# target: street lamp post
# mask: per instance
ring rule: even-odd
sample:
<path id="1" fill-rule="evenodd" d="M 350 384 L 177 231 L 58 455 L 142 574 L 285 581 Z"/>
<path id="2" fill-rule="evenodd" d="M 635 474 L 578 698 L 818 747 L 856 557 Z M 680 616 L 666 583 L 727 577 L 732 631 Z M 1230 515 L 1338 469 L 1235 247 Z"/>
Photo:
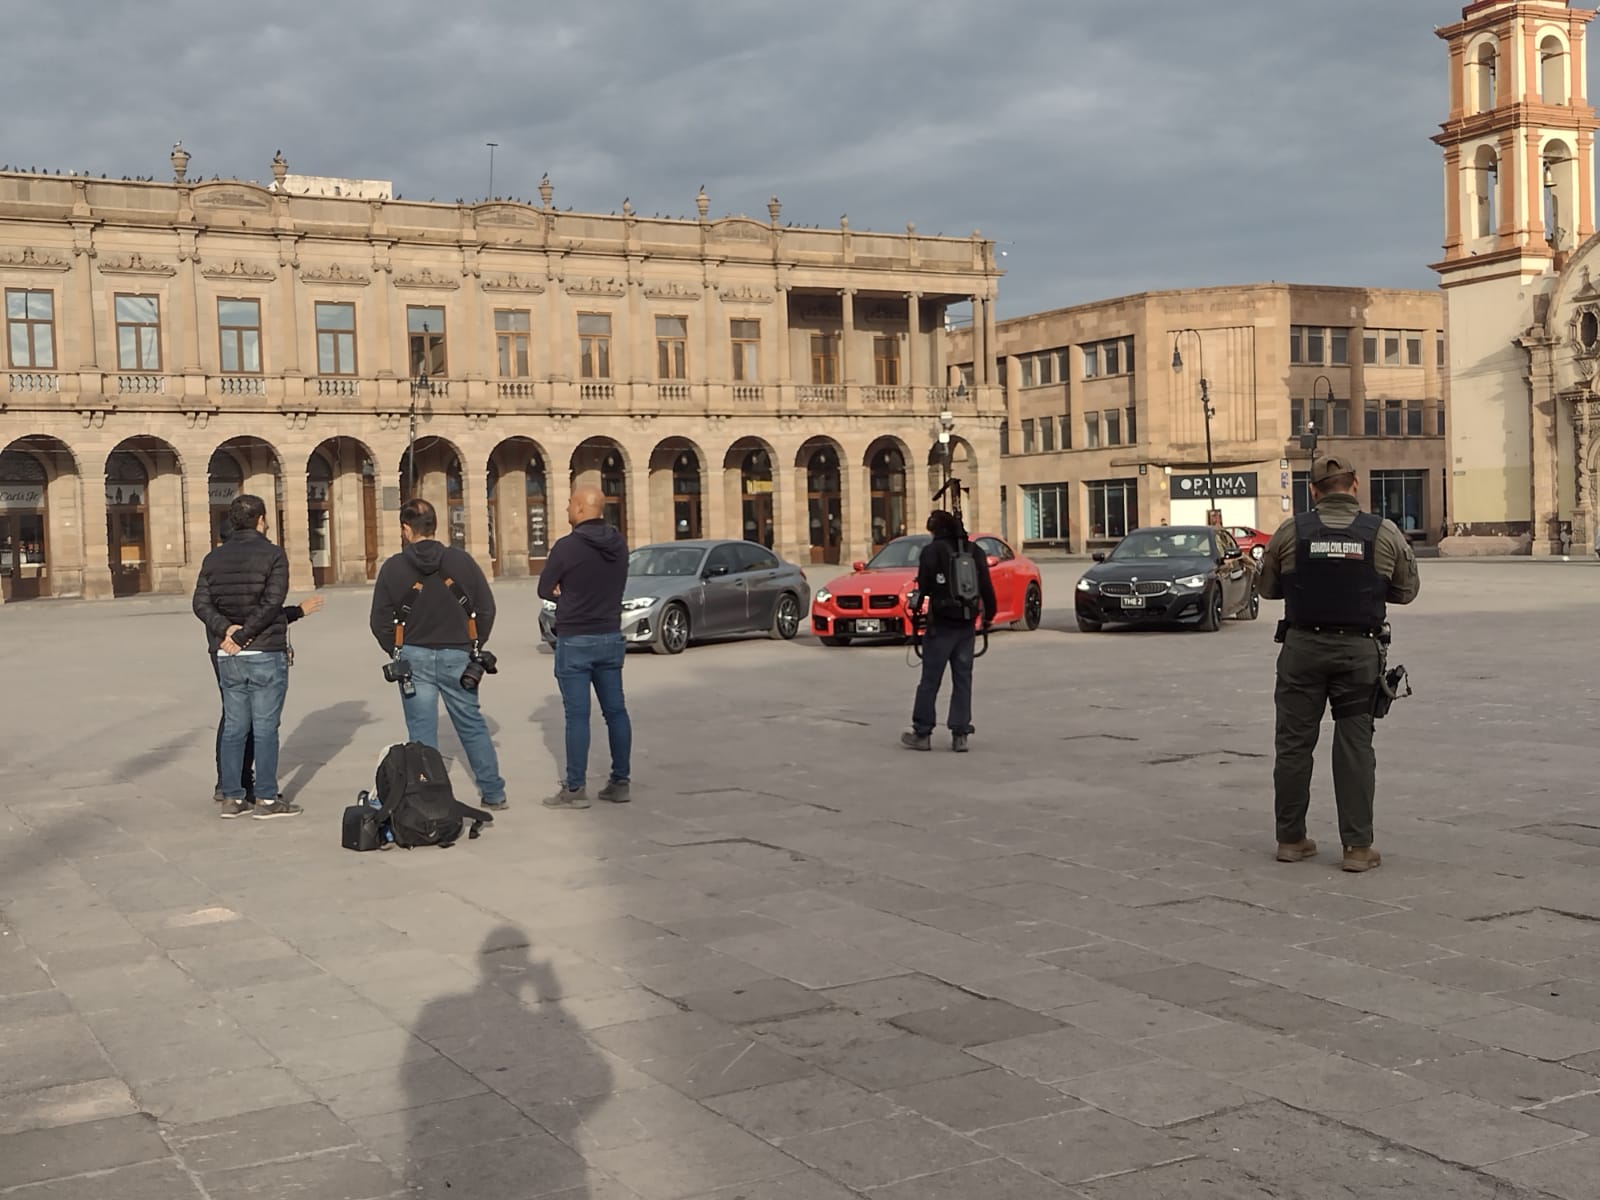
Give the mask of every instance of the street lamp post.
<path id="1" fill-rule="evenodd" d="M 1305 432 L 1300 439 L 1300 447 L 1310 452 L 1310 465 L 1308 471 L 1314 468 L 1316 451 L 1321 430 L 1319 423 L 1315 419 L 1315 404 L 1320 399 L 1325 401 L 1325 412 L 1330 412 L 1336 398 L 1331 380 L 1326 375 L 1320 375 L 1313 381 L 1312 392 L 1312 414 L 1306 425 Z M 1327 392 L 1326 397 L 1319 397 L 1317 390 L 1318 384 L 1326 384 Z"/>
<path id="2" fill-rule="evenodd" d="M 410 397 L 408 443 L 408 499 L 416 496 L 416 474 L 415 451 L 418 414 L 417 408 L 419 397 L 432 394 L 427 370 L 429 351 L 429 326 L 423 323 L 423 353 L 419 361 L 418 375 L 410 382 Z"/>
<path id="3" fill-rule="evenodd" d="M 1183 371 L 1183 363 L 1178 344 L 1185 333 L 1194 335 L 1198 349 L 1200 376 L 1199 382 L 1200 396 L 1205 424 L 1206 451 L 1208 480 L 1208 524 L 1221 525 L 1220 511 L 1217 507 L 1217 491 L 1211 431 L 1211 420 L 1215 412 L 1209 402 L 1209 385 L 1205 373 L 1203 353 L 1203 340 L 1198 330 L 1187 326 L 1174 334 L 1172 366 L 1175 373 Z"/>

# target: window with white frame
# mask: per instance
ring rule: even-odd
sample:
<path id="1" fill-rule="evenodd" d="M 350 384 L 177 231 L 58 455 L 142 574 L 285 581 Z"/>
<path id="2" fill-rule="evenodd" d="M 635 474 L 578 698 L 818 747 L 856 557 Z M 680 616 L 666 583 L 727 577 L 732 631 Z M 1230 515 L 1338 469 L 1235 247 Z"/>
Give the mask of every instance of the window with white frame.
<path id="1" fill-rule="evenodd" d="M 1069 537 L 1068 512 L 1069 486 L 1066 482 L 1023 486 L 1023 541 L 1028 542 L 1064 542 Z"/>

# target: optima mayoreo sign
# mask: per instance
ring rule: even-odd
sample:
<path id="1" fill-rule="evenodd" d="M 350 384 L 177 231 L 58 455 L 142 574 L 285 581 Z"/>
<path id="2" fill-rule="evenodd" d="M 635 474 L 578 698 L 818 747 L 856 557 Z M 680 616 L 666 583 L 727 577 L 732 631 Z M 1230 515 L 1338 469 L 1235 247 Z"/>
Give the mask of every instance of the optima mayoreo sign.
<path id="1" fill-rule="evenodd" d="M 1175 475 L 1172 480 L 1171 494 L 1174 499 L 1220 499 L 1253 498 L 1258 496 L 1257 473 L 1217 472 L 1216 477 L 1216 497 L 1210 495 L 1210 477 L 1206 475 Z"/>

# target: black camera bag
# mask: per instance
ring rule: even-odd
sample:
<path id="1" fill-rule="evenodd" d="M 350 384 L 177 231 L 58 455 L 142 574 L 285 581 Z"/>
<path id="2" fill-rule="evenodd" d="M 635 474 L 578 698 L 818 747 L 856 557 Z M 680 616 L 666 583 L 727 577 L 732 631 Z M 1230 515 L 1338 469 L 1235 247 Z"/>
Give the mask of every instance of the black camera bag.
<path id="1" fill-rule="evenodd" d="M 377 769 L 375 784 L 381 808 L 376 811 L 380 827 L 386 824 L 392 832 L 395 845 L 406 848 L 429 845 L 448 847 L 457 842 L 470 821 L 469 840 L 477 838 L 483 825 L 493 822 L 493 813 L 466 805 L 454 797 L 444 759 L 435 747 L 416 742 L 392 745 Z"/>
<path id="2" fill-rule="evenodd" d="M 379 810 L 364 802 L 345 808 L 342 819 L 342 844 L 344 848 L 357 851 L 374 851 L 380 849 L 382 844 L 382 822 Z"/>

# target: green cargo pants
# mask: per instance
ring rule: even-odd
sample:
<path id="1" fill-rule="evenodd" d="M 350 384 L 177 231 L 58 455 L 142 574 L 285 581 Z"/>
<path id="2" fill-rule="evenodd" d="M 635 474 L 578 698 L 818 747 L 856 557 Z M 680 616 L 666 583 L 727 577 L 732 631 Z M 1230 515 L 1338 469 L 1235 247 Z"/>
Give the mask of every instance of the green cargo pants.
<path id="1" fill-rule="evenodd" d="M 1278 843 L 1289 844 L 1305 839 L 1314 753 L 1324 712 L 1330 704 L 1335 721 L 1332 769 L 1341 843 L 1348 847 L 1367 847 L 1372 844 L 1376 769 L 1371 701 L 1380 670 L 1380 649 L 1374 638 L 1289 630 L 1277 660 L 1274 788 Z"/>

